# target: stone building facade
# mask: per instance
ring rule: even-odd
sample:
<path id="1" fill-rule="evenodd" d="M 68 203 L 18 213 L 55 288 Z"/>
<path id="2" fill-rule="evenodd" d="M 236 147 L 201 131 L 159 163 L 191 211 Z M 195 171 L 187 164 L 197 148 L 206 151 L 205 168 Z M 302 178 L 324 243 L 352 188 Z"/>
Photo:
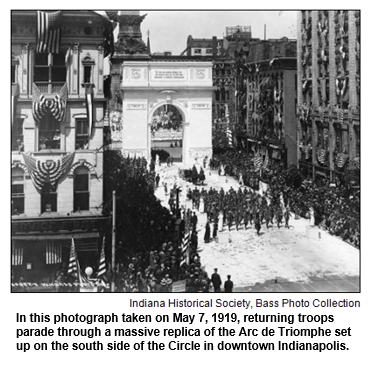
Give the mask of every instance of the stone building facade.
<path id="1" fill-rule="evenodd" d="M 16 277 L 22 277 L 26 280 L 48 279 L 56 270 L 66 268 L 73 237 L 81 265 L 95 266 L 104 218 L 102 214 L 103 190 L 103 128 L 106 102 L 104 83 L 104 58 L 109 53 L 106 34 L 113 31 L 109 18 L 91 11 L 60 11 L 56 12 L 12 11 L 12 170 L 12 270 Z"/>
<path id="2" fill-rule="evenodd" d="M 359 170 L 360 164 L 360 11 L 323 11 L 316 10 L 298 12 L 298 99 L 297 112 L 298 146 L 299 166 L 302 172 L 314 178 L 324 176 L 334 180 L 344 177 L 347 169 Z"/>

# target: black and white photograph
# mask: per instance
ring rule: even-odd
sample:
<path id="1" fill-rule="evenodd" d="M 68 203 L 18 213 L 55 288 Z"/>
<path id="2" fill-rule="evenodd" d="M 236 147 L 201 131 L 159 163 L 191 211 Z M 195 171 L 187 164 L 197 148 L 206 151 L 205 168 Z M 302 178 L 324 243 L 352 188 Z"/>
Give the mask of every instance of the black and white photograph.
<path id="1" fill-rule="evenodd" d="M 360 76 L 361 10 L 145 10 L 11 9 L 11 143 L 11 223 L 10 292 L 15 293 L 281 293 L 356 293 L 361 292 L 360 217 Z"/>

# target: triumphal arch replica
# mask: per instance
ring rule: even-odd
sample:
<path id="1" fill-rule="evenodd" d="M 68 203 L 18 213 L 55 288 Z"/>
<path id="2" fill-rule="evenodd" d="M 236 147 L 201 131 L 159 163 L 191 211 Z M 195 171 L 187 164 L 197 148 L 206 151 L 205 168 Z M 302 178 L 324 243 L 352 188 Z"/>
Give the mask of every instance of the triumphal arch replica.
<path id="1" fill-rule="evenodd" d="M 116 52 L 114 58 L 117 64 L 121 78 L 119 84 L 119 96 L 122 103 L 122 149 L 123 155 L 151 158 L 151 150 L 156 143 L 165 141 L 164 147 L 181 147 L 181 160 L 186 166 L 201 162 L 206 156 L 210 158 L 212 154 L 212 62 L 178 56 L 152 55 L 150 51 L 150 47 L 143 44 L 139 26 L 145 16 L 121 13 L 119 18 L 120 26 Z"/>

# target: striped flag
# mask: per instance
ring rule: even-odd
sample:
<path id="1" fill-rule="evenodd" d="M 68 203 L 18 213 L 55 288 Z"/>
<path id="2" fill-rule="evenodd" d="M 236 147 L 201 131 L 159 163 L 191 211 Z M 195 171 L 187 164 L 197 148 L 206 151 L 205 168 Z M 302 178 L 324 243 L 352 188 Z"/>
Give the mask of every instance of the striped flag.
<path id="1" fill-rule="evenodd" d="M 231 130 L 228 125 L 227 127 L 226 134 L 227 134 L 228 144 L 230 148 L 233 148 L 233 135 Z"/>
<path id="2" fill-rule="evenodd" d="M 13 83 L 12 85 L 12 89 L 11 114 L 11 126 L 13 126 L 15 114 L 16 102 L 17 98 L 19 95 L 19 87 L 18 83 Z"/>
<path id="3" fill-rule="evenodd" d="M 105 275 L 106 271 L 105 251 L 105 237 L 104 235 L 102 243 L 102 247 L 100 256 L 98 269 L 97 276 L 99 278 Z"/>
<path id="4" fill-rule="evenodd" d="M 94 110 L 93 105 L 93 86 L 91 83 L 87 83 L 86 86 L 85 95 L 86 105 L 87 117 L 89 128 L 89 136 L 91 136 L 92 129 L 93 125 Z"/>
<path id="5" fill-rule="evenodd" d="M 189 247 L 190 237 L 190 233 L 191 232 L 187 231 L 186 232 L 183 239 L 182 248 L 182 259 L 180 263 L 180 266 L 184 264 L 185 262 L 188 266 L 189 264 Z"/>
<path id="6" fill-rule="evenodd" d="M 37 40 L 36 53 L 59 53 L 60 47 L 61 34 L 62 22 L 62 12 L 60 11 L 49 13 L 41 11 L 37 11 Z"/>
<path id="7" fill-rule="evenodd" d="M 74 238 L 72 236 L 71 248 L 69 260 L 68 269 L 67 274 L 70 275 L 75 276 L 80 284 L 82 283 L 80 268 L 75 248 Z"/>
<path id="8" fill-rule="evenodd" d="M 324 164 L 326 163 L 327 157 L 327 153 L 326 149 L 321 148 L 317 150 L 317 158 L 319 162 L 319 163 Z"/>
<path id="9" fill-rule="evenodd" d="M 337 156 L 335 161 L 338 168 L 343 168 L 346 163 L 348 159 L 348 155 L 347 155 L 343 153 L 339 153 Z"/>
<path id="10" fill-rule="evenodd" d="M 32 113 L 35 124 L 39 124 L 42 119 L 45 115 L 47 113 L 48 109 L 47 99 L 45 98 L 44 94 L 40 92 L 39 88 L 33 82 L 32 94 L 33 98 L 32 109 Z"/>
<path id="11" fill-rule="evenodd" d="M 263 164 L 263 160 L 262 157 L 259 152 L 258 152 L 256 156 L 254 158 L 254 166 L 256 171 L 257 171 L 261 168 Z"/>
<path id="12" fill-rule="evenodd" d="M 337 117 L 340 124 L 343 125 L 344 121 L 344 111 L 343 109 L 339 109 L 337 112 Z"/>
<path id="13" fill-rule="evenodd" d="M 68 95 L 67 84 L 65 83 L 61 89 L 59 94 L 56 94 L 50 109 L 53 116 L 60 122 L 64 120 L 66 109 L 66 103 Z"/>
<path id="14" fill-rule="evenodd" d="M 47 241 L 46 244 L 46 264 L 54 264 L 61 263 L 62 261 L 62 246 L 61 244 L 57 244 L 53 241 Z"/>
<path id="15" fill-rule="evenodd" d="M 13 240 L 12 253 L 12 257 L 11 261 L 12 266 L 18 266 L 23 264 L 24 249 L 21 247 L 16 246 Z"/>

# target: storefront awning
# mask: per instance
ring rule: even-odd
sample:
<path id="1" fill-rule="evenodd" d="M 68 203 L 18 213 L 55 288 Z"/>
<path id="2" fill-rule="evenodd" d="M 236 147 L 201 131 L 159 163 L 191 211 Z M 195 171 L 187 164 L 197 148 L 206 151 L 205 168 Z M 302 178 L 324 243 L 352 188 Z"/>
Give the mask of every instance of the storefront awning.
<path id="1" fill-rule="evenodd" d="M 69 234 L 45 234 L 23 235 L 14 235 L 12 236 L 12 240 L 26 240 L 31 241 L 52 240 L 71 240 L 72 238 L 76 239 L 95 238 L 99 238 L 99 233 L 71 233 Z"/>

